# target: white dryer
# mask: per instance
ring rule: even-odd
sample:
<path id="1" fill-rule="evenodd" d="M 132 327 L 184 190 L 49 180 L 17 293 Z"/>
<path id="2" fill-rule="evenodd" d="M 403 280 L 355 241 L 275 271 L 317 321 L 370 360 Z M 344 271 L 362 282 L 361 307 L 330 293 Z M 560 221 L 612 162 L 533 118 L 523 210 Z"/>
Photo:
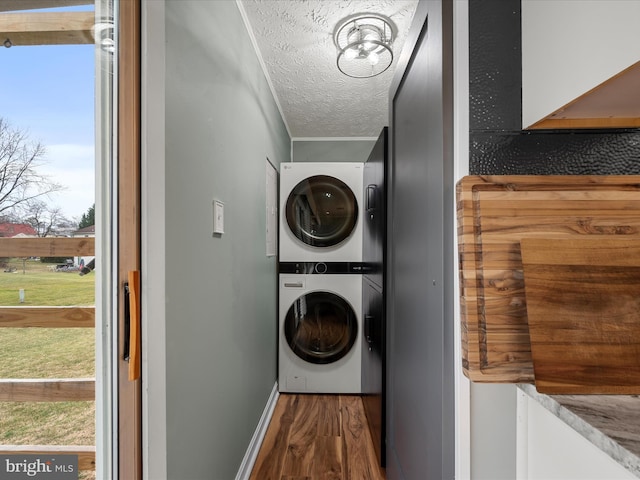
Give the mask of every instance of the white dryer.
<path id="1" fill-rule="evenodd" d="M 361 394 L 362 338 L 361 326 L 362 306 L 362 275 L 352 274 L 295 274 L 281 273 L 279 281 L 279 391 L 302 393 L 342 393 Z"/>
<path id="2" fill-rule="evenodd" d="M 295 261 L 310 262 L 362 262 L 363 186 L 363 163 L 349 162 L 301 162 L 299 163 L 282 163 L 280 175 L 280 241 L 279 258 L 281 262 Z"/>

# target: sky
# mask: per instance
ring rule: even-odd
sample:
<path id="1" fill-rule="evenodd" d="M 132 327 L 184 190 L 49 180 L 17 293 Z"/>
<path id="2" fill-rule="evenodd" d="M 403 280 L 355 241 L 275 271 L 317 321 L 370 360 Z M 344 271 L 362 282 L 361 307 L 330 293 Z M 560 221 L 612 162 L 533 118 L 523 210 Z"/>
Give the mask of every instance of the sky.
<path id="1" fill-rule="evenodd" d="M 13 127 L 27 132 L 30 140 L 41 143 L 45 148 L 44 165 L 38 169 L 38 173 L 49 176 L 52 180 L 65 186 L 65 190 L 44 200 L 51 206 L 60 207 L 66 218 L 78 220 L 94 203 L 94 137 L 94 106 L 95 79 L 94 64 L 95 46 L 87 45 L 0 47 L 0 116 Z"/>

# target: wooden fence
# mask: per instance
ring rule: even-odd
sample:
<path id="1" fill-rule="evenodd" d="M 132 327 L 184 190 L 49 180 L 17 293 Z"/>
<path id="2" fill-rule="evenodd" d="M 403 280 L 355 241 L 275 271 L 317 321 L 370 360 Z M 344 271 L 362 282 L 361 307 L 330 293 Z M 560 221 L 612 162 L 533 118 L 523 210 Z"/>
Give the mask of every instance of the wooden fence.
<path id="1" fill-rule="evenodd" d="M 72 401 L 95 401 L 95 379 L 81 378 L 69 379 L 0 379 L 0 401 L 13 402 L 49 402 Z M 0 307 L 0 327 L 59 328 L 81 327 L 88 328 L 95 328 L 95 307 L 19 307 Z M 0 238 L 0 257 L 58 257 L 89 256 L 95 254 L 95 238 Z M 78 455 L 78 470 L 95 470 L 95 446 L 6 445 L 0 445 L 0 454 Z"/>

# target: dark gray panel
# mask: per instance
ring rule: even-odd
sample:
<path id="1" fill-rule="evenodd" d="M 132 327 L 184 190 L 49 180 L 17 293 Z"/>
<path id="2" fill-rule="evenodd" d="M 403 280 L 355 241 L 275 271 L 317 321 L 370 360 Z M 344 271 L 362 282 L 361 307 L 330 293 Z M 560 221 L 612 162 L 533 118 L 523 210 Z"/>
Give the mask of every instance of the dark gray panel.
<path id="1" fill-rule="evenodd" d="M 512 130 L 521 128 L 521 41 L 520 28 L 521 6 L 519 0 L 469 0 L 469 54 L 470 93 L 470 130 Z"/>
<path id="2" fill-rule="evenodd" d="M 575 132 L 571 131 L 541 132 L 487 133 L 477 132 L 471 133 L 470 144 L 471 170 L 473 174 L 493 174 L 550 175 L 575 175 L 640 174 L 640 131 L 622 131 L 614 130 L 601 132 L 585 131 Z"/>
<path id="3" fill-rule="evenodd" d="M 403 77 L 392 97 L 392 125 L 390 129 L 392 140 L 389 227 L 389 285 L 392 293 L 388 296 L 389 361 L 388 368 L 389 421 L 387 475 L 390 480 L 441 480 L 454 478 L 454 439 L 453 318 L 450 314 L 453 288 L 453 242 L 452 207 L 453 197 L 452 158 L 451 29 L 451 2 L 443 1 L 421 2 L 420 6 L 428 11 L 428 18 Z"/>

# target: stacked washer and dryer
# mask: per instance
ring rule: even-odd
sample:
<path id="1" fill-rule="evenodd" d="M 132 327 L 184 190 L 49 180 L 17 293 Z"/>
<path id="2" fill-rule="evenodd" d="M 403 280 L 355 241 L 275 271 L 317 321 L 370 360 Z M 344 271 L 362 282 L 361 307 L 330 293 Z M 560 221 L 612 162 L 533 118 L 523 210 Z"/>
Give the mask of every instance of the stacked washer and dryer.
<path id="1" fill-rule="evenodd" d="M 362 390 L 362 373 L 363 325 L 362 321 L 363 191 L 363 163 L 281 163 L 280 182 L 279 310 L 279 391 L 284 392 L 309 393 L 341 393 L 360 394 Z"/>

